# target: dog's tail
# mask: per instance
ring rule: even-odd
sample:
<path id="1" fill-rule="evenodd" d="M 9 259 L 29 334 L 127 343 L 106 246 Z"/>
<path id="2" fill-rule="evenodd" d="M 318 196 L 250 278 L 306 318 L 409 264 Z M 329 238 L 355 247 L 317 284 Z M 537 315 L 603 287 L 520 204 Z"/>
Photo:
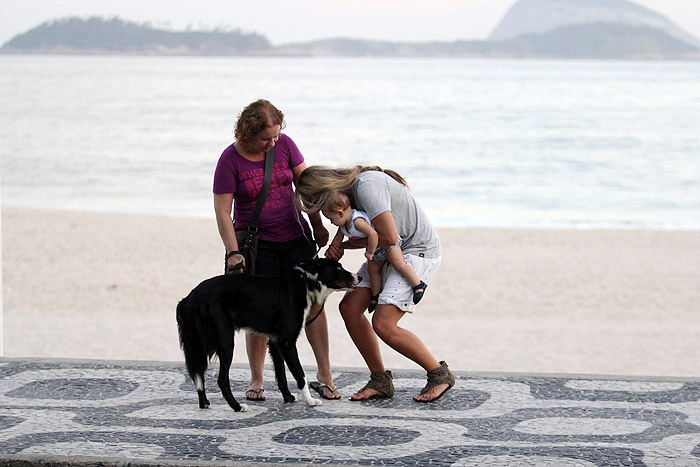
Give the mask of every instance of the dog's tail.
<path id="1" fill-rule="evenodd" d="M 209 362 L 216 351 L 215 344 L 217 340 L 213 325 L 207 325 L 210 320 L 206 303 L 198 306 L 192 306 L 186 297 L 177 306 L 176 314 L 179 336 L 180 346 L 184 353 L 187 370 L 192 380 L 196 382 L 195 375 L 202 376 L 208 367 Z"/>

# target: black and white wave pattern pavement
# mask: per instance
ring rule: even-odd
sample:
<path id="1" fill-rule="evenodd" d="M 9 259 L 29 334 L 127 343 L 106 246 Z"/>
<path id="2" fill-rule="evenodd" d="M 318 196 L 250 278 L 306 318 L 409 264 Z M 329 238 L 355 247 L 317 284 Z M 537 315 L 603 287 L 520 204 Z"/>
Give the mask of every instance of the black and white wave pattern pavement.
<path id="1" fill-rule="evenodd" d="M 248 403 L 250 412 L 233 413 L 217 390 L 214 370 L 206 377 L 211 409 L 198 409 L 195 388 L 184 372 L 184 364 L 21 360 L 1 360 L 0 365 L 0 460 L 42 457 L 48 459 L 92 458 L 165 463 L 169 461 L 211 462 L 322 463 L 356 465 L 379 464 L 477 466 L 700 466 L 700 381 L 508 376 L 458 374 L 457 385 L 435 404 L 417 404 L 410 398 L 426 383 L 420 373 L 395 371 L 396 394 L 394 399 L 356 403 L 346 398 L 365 384 L 368 374 L 362 370 L 338 370 L 336 382 L 344 397 L 342 401 L 327 401 L 320 407 L 309 408 L 305 403 L 284 404 L 274 385 L 272 372 L 266 370 L 266 402 Z M 249 373 L 246 367 L 233 367 L 230 373 L 235 396 L 242 400 Z"/>

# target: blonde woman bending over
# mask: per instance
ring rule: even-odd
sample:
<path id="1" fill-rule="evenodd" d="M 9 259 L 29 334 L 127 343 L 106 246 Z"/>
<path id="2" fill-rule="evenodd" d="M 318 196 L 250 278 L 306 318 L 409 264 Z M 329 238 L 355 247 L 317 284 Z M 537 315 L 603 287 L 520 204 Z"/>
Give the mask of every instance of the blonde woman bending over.
<path id="1" fill-rule="evenodd" d="M 377 233 L 379 247 L 394 245 L 402 238 L 403 259 L 427 285 L 432 279 L 441 261 L 440 241 L 426 214 L 416 202 L 402 177 L 395 172 L 374 167 L 333 168 L 318 166 L 310 166 L 300 174 L 297 184 L 296 198 L 301 208 L 308 213 L 318 213 L 336 193 L 345 194 L 352 207 L 367 213 Z M 367 263 L 363 263 L 357 274 L 363 279 L 357 288 L 346 293 L 339 306 L 347 330 L 371 372 L 370 380 L 351 400 L 393 397 L 394 391 L 391 372 L 384 367 L 377 336 L 395 350 L 424 368 L 427 372 L 428 384 L 413 399 L 419 402 L 428 402 L 436 400 L 455 384 L 455 378 L 445 362 L 436 359 L 418 336 L 408 330 L 397 326 L 400 320 L 415 309 L 412 287 L 391 264 L 387 266 L 383 279 L 383 285 L 371 323 L 364 314 L 370 303 L 371 294 Z M 327 257 L 338 260 L 347 248 L 360 248 L 364 246 L 351 239 L 339 244 L 331 244 L 326 252 Z"/>

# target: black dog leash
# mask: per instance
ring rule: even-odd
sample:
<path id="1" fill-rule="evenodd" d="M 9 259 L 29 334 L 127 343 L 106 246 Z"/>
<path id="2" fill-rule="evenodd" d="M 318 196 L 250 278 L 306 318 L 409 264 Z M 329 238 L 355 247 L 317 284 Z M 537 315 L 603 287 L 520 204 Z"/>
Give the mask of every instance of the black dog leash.
<path id="1" fill-rule="evenodd" d="M 305 323 L 305 327 L 307 327 L 310 325 L 324 312 L 325 308 L 323 307 L 322 306 L 320 310 L 311 320 L 307 320 Z"/>

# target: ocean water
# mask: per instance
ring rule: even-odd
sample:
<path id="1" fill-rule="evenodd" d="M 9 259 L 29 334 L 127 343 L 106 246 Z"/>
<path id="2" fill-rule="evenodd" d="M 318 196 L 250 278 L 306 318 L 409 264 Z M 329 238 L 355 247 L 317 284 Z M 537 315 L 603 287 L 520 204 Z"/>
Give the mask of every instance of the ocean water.
<path id="1" fill-rule="evenodd" d="M 222 150 L 233 141 L 233 125 L 241 108 L 258 97 L 268 98 L 286 113 L 286 132 L 297 142 L 308 163 L 336 166 L 371 164 L 394 169 L 406 177 L 414 194 L 437 226 L 501 226 L 512 227 L 700 229 L 700 62 L 358 58 L 248 58 L 77 56 L 0 56 L 0 141 L 2 205 L 11 206 L 213 217 L 211 186 L 214 167 Z"/>

